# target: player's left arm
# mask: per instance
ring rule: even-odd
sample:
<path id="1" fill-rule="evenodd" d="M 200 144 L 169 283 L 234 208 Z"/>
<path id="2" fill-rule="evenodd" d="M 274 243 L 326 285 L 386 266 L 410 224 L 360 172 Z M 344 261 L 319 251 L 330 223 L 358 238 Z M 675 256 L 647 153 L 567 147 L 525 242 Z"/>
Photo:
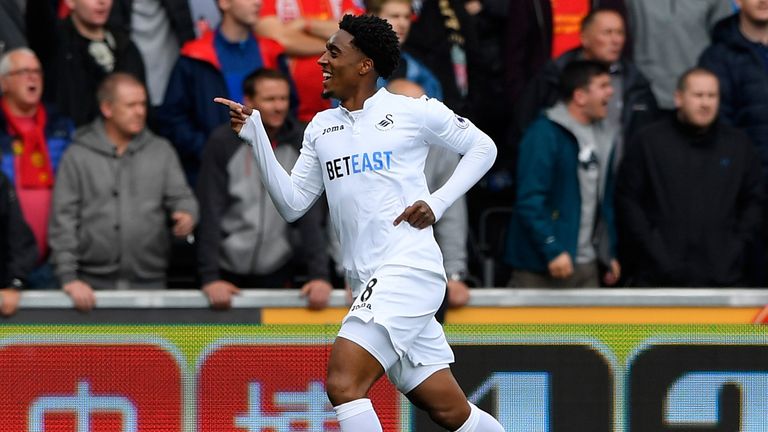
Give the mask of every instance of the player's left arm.
<path id="1" fill-rule="evenodd" d="M 314 149 L 314 145 L 309 132 L 312 128 L 312 123 L 307 127 L 299 157 L 290 173 L 279 163 L 273 151 L 271 142 L 264 128 L 259 112 L 234 101 L 218 97 L 213 100 L 230 108 L 230 123 L 233 131 L 237 133 L 239 137 L 251 146 L 258 166 L 261 179 L 278 211 L 286 221 L 293 222 L 302 217 L 321 195 L 324 187 L 318 161 Z"/>
<path id="2" fill-rule="evenodd" d="M 443 186 L 433 192 L 424 200 L 434 213 L 435 220 L 439 220 L 449 206 L 462 196 L 475 184 L 479 181 L 492 166 L 496 158 L 497 152 L 496 145 L 490 137 L 479 129 L 468 119 L 456 115 L 441 102 L 434 99 L 424 100 L 425 108 L 423 117 L 425 122 L 422 128 L 425 144 L 442 146 L 463 155 L 452 175 L 448 179 Z"/>

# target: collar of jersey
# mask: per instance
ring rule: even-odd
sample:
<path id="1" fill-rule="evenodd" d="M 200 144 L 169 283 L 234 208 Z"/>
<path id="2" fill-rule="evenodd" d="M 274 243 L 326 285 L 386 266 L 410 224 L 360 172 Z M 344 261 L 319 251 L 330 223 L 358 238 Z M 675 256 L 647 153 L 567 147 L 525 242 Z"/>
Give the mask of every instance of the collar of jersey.
<path id="1" fill-rule="evenodd" d="M 357 112 L 361 111 L 365 111 L 366 109 L 373 108 L 377 104 L 379 100 L 384 98 L 386 94 L 390 94 L 386 89 L 382 87 L 373 95 L 364 101 L 362 110 L 357 110 Z M 353 111 L 350 111 L 344 107 L 340 104 L 338 105 L 341 111 L 350 116 Z"/>

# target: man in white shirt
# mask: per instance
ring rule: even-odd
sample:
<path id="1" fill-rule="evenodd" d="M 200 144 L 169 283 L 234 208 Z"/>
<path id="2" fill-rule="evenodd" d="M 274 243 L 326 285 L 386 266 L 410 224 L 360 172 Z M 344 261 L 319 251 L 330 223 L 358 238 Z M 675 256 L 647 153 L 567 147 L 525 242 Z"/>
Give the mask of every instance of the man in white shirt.
<path id="1" fill-rule="evenodd" d="M 328 366 L 327 391 L 343 432 L 383 430 L 366 393 L 385 372 L 396 387 L 441 426 L 455 432 L 489 432 L 504 431 L 496 419 L 469 403 L 448 368 L 454 356 L 434 315 L 444 297 L 446 280 L 441 255 L 431 228 L 447 208 L 485 174 L 494 162 L 497 150 L 491 139 L 466 119 L 455 115 L 439 101 L 398 96 L 376 87 L 378 76 L 388 78 L 400 58 L 397 38 L 390 25 L 378 17 L 346 15 L 339 24 L 340 30 L 331 37 L 319 62 L 323 72 L 323 96 L 339 99 L 340 107 L 318 113 L 306 129 L 301 154 L 289 176 L 276 160 L 258 112 L 220 97 L 215 101 L 229 106 L 232 128 L 253 147 L 262 177 L 278 210 L 289 221 L 301 216 L 326 189 L 332 223 L 340 239 L 344 267 L 355 298 L 332 348 Z M 439 145 L 464 155 L 451 178 L 431 195 L 428 190 L 423 167 L 430 146 Z"/>

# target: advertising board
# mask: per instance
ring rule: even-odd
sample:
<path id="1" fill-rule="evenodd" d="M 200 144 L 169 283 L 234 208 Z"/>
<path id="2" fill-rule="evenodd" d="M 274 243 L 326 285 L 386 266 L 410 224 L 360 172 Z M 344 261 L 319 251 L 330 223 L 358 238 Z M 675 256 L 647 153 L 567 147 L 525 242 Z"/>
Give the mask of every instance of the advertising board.
<path id="1" fill-rule="evenodd" d="M 105 324 L 8 324 L 0 329 L 0 430 L 41 432 L 172 431 L 327 432 L 339 430 L 325 394 L 324 377 L 329 349 L 338 327 L 333 325 Z M 768 430 L 768 330 L 758 325 L 566 324 L 462 325 L 447 325 L 447 332 L 457 357 L 452 371 L 471 400 L 499 418 L 507 432 L 628 431 L 727 431 L 756 432 Z M 416 411 L 385 379 L 376 384 L 370 396 L 387 432 L 439 430 L 424 416 Z"/>

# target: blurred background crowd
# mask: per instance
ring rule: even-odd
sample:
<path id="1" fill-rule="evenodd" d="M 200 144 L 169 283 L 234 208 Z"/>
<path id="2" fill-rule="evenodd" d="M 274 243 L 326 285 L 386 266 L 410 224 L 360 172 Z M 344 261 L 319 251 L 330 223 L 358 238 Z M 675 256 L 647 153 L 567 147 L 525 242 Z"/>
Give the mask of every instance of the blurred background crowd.
<path id="1" fill-rule="evenodd" d="M 82 311 L 95 307 L 94 289 L 202 288 L 213 307 L 226 308 L 242 288 L 299 288 L 310 308 L 324 308 L 333 288 L 344 288 L 336 235 L 327 223 L 327 206 L 322 200 L 301 220 L 289 225 L 280 217 L 261 184 L 249 148 L 229 129 L 227 109 L 211 101 L 220 95 L 259 109 L 278 160 L 289 170 L 300 153 L 304 126 L 317 113 L 338 103 L 321 98 L 322 74 L 316 62 L 343 14 L 375 14 L 391 22 L 403 50 L 394 75 L 378 84 L 394 93 L 435 98 L 491 135 L 500 154 L 492 171 L 436 224 L 434 231 L 445 257 L 448 306 L 466 305 L 472 288 L 508 286 L 521 288 L 766 286 L 768 233 L 764 199 L 768 176 L 768 0 L 1 0 L 0 9 L 0 285 L 3 313 L 13 313 L 21 289 L 63 289 Z M 431 149 L 424 169 L 431 189 L 439 188 L 452 173 L 461 156 Z"/>

